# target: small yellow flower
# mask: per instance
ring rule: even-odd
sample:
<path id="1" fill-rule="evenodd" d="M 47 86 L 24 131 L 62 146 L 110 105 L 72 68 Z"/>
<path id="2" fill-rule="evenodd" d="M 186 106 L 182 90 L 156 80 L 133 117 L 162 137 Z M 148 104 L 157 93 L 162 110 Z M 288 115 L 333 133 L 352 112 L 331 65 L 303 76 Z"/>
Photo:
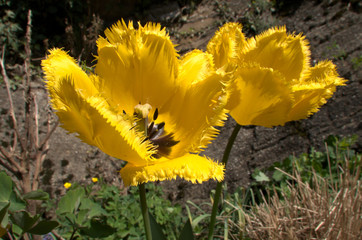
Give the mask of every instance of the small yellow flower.
<path id="1" fill-rule="evenodd" d="M 64 187 L 67 189 L 71 187 L 72 184 L 68 182 L 66 182 L 65 184 L 64 182 Z"/>
<path id="2" fill-rule="evenodd" d="M 96 177 L 92 178 L 92 182 L 94 183 L 98 182 L 98 178 L 94 178 Z"/>
<path id="3" fill-rule="evenodd" d="M 286 34 L 286 27 L 272 28 L 254 38 L 246 39 L 242 32 L 242 25 L 235 23 L 228 23 L 223 26 L 208 43 L 207 51 L 213 55 L 216 67 L 221 67 L 227 63 L 236 64 L 238 68 L 235 74 L 234 91 L 231 95 L 227 107 L 230 111 L 230 115 L 241 125 L 258 125 L 268 127 L 279 125 L 283 125 L 287 122 L 306 118 L 316 112 L 333 94 L 336 90 L 336 86 L 344 85 L 345 80 L 339 77 L 334 64 L 329 61 L 322 61 L 314 66 L 310 66 L 310 53 L 308 43 L 302 35 Z"/>
<path id="4" fill-rule="evenodd" d="M 150 23 L 135 29 L 131 21 L 127 26 L 124 22 L 120 22 L 105 31 L 106 38 L 101 38 L 97 41 L 98 53 L 94 74 L 87 75 L 67 53 L 60 49 L 52 49 L 47 59 L 42 64 L 52 104 L 64 128 L 71 132 L 76 132 L 81 140 L 100 149 L 109 155 L 129 162 L 120 172 L 126 185 L 135 185 L 150 181 L 173 179 L 178 176 L 192 182 L 201 182 L 211 179 L 222 180 L 224 175 L 224 166 L 208 158 L 197 155 L 219 133 L 215 126 L 222 126 L 227 116 L 225 106 L 227 102 L 230 73 L 214 67 L 212 55 L 196 50 L 187 54 L 180 59 L 174 46 L 166 32 L 160 25 Z"/>

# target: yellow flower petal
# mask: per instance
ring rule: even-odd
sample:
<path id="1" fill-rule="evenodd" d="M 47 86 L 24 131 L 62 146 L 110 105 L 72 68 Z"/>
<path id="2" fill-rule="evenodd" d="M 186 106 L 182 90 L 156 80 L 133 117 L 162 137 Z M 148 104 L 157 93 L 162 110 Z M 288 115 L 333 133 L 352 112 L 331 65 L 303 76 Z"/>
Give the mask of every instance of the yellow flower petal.
<path id="1" fill-rule="evenodd" d="M 242 32 L 242 25 L 238 23 L 227 23 L 217 31 L 214 36 L 210 41 L 207 46 L 207 51 L 214 56 L 214 62 L 216 67 L 219 68 L 227 63 L 232 61 L 236 61 L 239 55 L 243 50 L 246 44 L 246 41 L 243 33 Z"/>
<path id="2" fill-rule="evenodd" d="M 293 94 L 295 101 L 293 105 L 292 109 L 288 117 L 288 121 L 303 119 L 318 111 L 321 106 L 326 103 L 336 90 L 336 86 L 345 85 L 345 80 L 339 77 L 336 71 L 335 66 L 332 62 L 328 61 L 324 61 L 319 63 L 315 66 L 311 68 L 307 78 L 300 80 L 300 83 L 293 86 Z"/>
<path id="3" fill-rule="evenodd" d="M 111 105 L 118 108 L 121 113 L 123 109 L 128 113 L 133 113 L 133 107 L 140 103 L 148 103 L 154 108 L 159 108 L 175 95 L 178 63 L 176 50 L 165 30 L 158 24 L 148 24 L 144 27 L 140 26 L 138 30 L 133 29 L 131 22 L 128 27 L 123 23 L 120 22 L 105 32 L 108 40 L 102 39 L 98 40 L 98 57 L 95 72 L 100 76 L 99 89 Z"/>
<path id="4" fill-rule="evenodd" d="M 74 86 L 74 89 L 78 89 L 77 93 L 84 97 L 88 97 L 93 96 L 98 94 L 98 91 L 94 85 L 93 79 L 86 74 L 76 63 L 74 59 L 69 56 L 66 52 L 60 49 L 51 49 L 46 59 L 42 61 L 42 66 L 45 73 L 45 78 L 47 81 L 47 87 L 49 91 L 53 106 L 57 109 L 62 109 L 66 107 L 62 105 L 64 100 L 67 96 L 63 91 L 59 91 L 60 85 L 63 84 L 64 79 L 67 79 L 72 86 Z M 71 78 L 69 77 L 71 74 Z"/>
<path id="5" fill-rule="evenodd" d="M 214 68 L 211 55 L 197 50 L 194 50 L 183 57 L 181 61 L 179 74 L 180 90 L 164 109 L 159 112 L 165 112 L 169 114 L 165 118 L 170 127 L 169 131 L 174 133 L 175 139 L 181 142 L 174 146 L 170 157 L 178 157 L 188 152 L 199 152 L 209 144 L 219 131 L 214 127 L 223 125 L 223 121 L 227 119 L 226 112 L 224 108 L 227 102 L 228 94 L 226 89 L 229 76 L 222 71 L 216 72 Z"/>
<path id="6" fill-rule="evenodd" d="M 47 59 L 42 62 L 43 68 L 47 82 L 47 87 L 51 97 L 52 105 L 61 122 L 63 127 L 71 133 L 76 132 L 79 138 L 88 144 L 96 146 L 109 155 L 122 159 L 127 159 L 135 164 L 144 164 L 145 160 L 153 154 L 146 142 L 141 144 L 143 138 L 130 130 L 133 126 L 131 121 L 122 117 L 122 115 L 117 115 L 111 111 L 105 100 L 99 94 L 93 84 L 96 80 L 96 76 L 88 76 L 76 65 L 74 60 L 61 50 L 56 49 L 51 52 Z"/>
<path id="7" fill-rule="evenodd" d="M 295 79 L 299 79 L 309 65 L 310 57 L 310 53 L 308 43 L 302 35 L 290 35 L 286 33 L 286 27 L 281 27 L 277 28 L 272 28 L 258 35 L 254 38 L 248 39 L 247 49 L 245 49 L 243 54 L 240 55 L 240 63 L 249 62 L 256 62 L 262 67 L 271 68 L 278 71 L 282 74 L 286 81 L 290 82 Z"/>
<path id="8" fill-rule="evenodd" d="M 66 182 L 65 184 L 64 182 L 64 187 L 67 189 L 71 187 L 72 184 L 68 182 Z"/>
<path id="9" fill-rule="evenodd" d="M 238 94 L 232 94 L 230 101 L 236 103 L 234 108 L 231 109 L 230 114 L 240 125 L 258 125 L 268 127 L 284 124 L 292 104 L 290 88 L 286 84 L 283 77 L 279 72 L 273 71 L 273 69 L 256 66 L 250 66 L 248 67 L 239 68 L 237 73 L 239 77 L 236 83 L 238 91 Z"/>
<path id="10" fill-rule="evenodd" d="M 126 186 L 131 185 L 137 185 L 141 183 L 145 183 L 151 181 L 161 181 L 175 179 L 178 177 L 182 178 L 193 183 L 199 183 L 211 179 L 215 179 L 222 182 L 224 174 L 224 166 L 204 157 L 192 154 L 188 154 L 182 157 L 166 161 L 152 165 L 138 167 L 128 163 L 120 172 L 123 180 Z"/>

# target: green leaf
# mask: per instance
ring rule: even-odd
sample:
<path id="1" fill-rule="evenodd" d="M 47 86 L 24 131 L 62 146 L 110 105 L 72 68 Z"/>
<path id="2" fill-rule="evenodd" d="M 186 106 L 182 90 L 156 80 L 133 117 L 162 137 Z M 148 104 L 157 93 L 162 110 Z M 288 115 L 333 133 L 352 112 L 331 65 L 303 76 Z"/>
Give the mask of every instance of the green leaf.
<path id="1" fill-rule="evenodd" d="M 161 226 L 158 224 L 150 212 L 149 211 L 149 216 L 151 229 L 152 235 L 152 239 L 162 240 L 166 240 L 166 238 L 163 233 L 162 230 Z"/>
<path id="2" fill-rule="evenodd" d="M 179 240 L 194 240 L 193 230 L 191 224 L 189 220 L 188 219 L 184 226 L 182 230 L 180 235 Z"/>
<path id="3" fill-rule="evenodd" d="M 28 193 L 23 196 L 24 199 L 31 200 L 48 200 L 49 198 L 49 194 L 40 189 L 39 190 L 33 191 Z"/>
<path id="4" fill-rule="evenodd" d="M 50 232 L 60 224 L 56 221 L 48 221 L 44 220 L 39 222 L 35 225 L 35 226 L 27 231 L 28 232 L 32 234 L 38 235 L 42 235 L 46 234 Z"/>
<path id="5" fill-rule="evenodd" d="M 199 222 L 201 222 L 203 219 L 208 218 L 212 215 L 210 214 L 204 214 L 202 215 L 201 215 L 195 218 L 192 222 L 192 226 L 193 228 L 197 226 Z"/>
<path id="6" fill-rule="evenodd" d="M 13 184 L 12 180 L 4 171 L 0 172 L 0 187 L 1 191 L 0 192 L 0 202 L 7 202 L 9 201 L 13 186 Z"/>
<path id="7" fill-rule="evenodd" d="M 87 218 L 87 213 L 90 211 L 87 209 L 83 210 L 79 210 L 75 215 L 76 219 L 75 217 L 75 223 L 79 226 L 86 226 Z"/>
<path id="8" fill-rule="evenodd" d="M 107 213 L 101 206 L 101 205 L 95 202 L 88 198 L 85 198 L 81 200 L 81 203 L 79 209 L 82 210 L 88 210 L 87 217 L 90 219 L 96 216 L 99 216 L 107 214 Z"/>
<path id="9" fill-rule="evenodd" d="M 24 211 L 19 211 L 21 212 L 16 212 L 11 214 L 10 217 L 11 221 L 22 229 L 23 232 L 25 232 L 31 228 L 32 228 L 34 224 L 35 224 L 39 217 L 40 216 L 31 217 L 28 212 Z"/>
<path id="10" fill-rule="evenodd" d="M 84 198 L 85 194 L 85 192 L 84 188 L 77 188 L 75 189 L 69 190 L 60 200 L 58 204 L 58 208 L 56 212 L 59 216 L 60 215 L 64 213 L 74 213 L 75 210 L 78 209 L 82 198 Z"/>
<path id="11" fill-rule="evenodd" d="M 81 230 L 81 234 L 83 234 L 93 238 L 103 238 L 107 237 L 115 232 L 116 230 L 117 229 L 113 228 L 105 223 L 101 221 L 94 219 L 93 220 L 92 218 L 91 223 L 89 228 L 82 228 Z"/>
<path id="12" fill-rule="evenodd" d="M 0 227 L 4 227 L 5 228 L 7 226 L 8 222 L 8 216 L 7 211 L 10 205 L 10 203 L 7 203 L 7 204 L 1 207 L 0 208 Z"/>
<path id="13" fill-rule="evenodd" d="M 273 176 L 272 176 L 274 180 L 274 181 L 278 182 L 282 181 L 285 177 L 285 174 L 278 170 L 276 170 L 273 172 Z"/>
<path id="14" fill-rule="evenodd" d="M 20 211 L 21 210 L 25 210 L 26 206 L 26 202 L 20 198 L 18 194 L 14 191 L 12 191 L 10 197 L 10 203 L 9 211 L 14 212 Z"/>
<path id="15" fill-rule="evenodd" d="M 265 175 L 262 171 L 257 171 L 254 175 L 253 173 L 253 178 L 258 182 L 266 182 L 264 181 L 268 182 L 270 181 L 269 177 Z"/>

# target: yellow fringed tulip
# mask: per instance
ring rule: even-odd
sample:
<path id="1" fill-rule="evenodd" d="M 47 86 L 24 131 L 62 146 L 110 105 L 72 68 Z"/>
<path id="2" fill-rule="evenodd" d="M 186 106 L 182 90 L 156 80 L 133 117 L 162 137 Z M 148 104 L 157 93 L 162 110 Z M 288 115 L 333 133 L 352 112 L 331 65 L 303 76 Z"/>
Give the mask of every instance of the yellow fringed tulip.
<path id="1" fill-rule="evenodd" d="M 54 48 L 42 64 L 52 105 L 66 130 L 78 133 L 79 138 L 88 144 L 96 146 L 104 152 L 114 157 L 127 161 L 127 165 L 121 171 L 121 175 L 126 185 L 137 185 L 144 182 L 171 179 L 178 176 L 192 182 L 202 182 L 210 179 L 223 180 L 224 166 L 207 158 L 197 155 L 219 133 L 215 126 L 221 126 L 226 118 L 225 106 L 227 102 L 229 74 L 221 69 L 215 69 L 211 54 L 195 50 L 187 54 L 180 59 L 166 31 L 157 24 L 150 23 L 135 30 L 131 21 L 127 26 L 124 22 L 120 22 L 104 32 L 107 37 L 97 40 L 98 54 L 94 73 L 87 75 L 65 51 Z"/>
<path id="2" fill-rule="evenodd" d="M 336 90 L 336 86 L 344 85 L 345 80 L 339 77 L 334 64 L 329 61 L 320 62 L 314 66 L 310 66 L 310 53 L 307 40 L 301 35 L 287 34 L 285 27 L 272 28 L 253 38 L 246 39 L 242 32 L 242 25 L 235 23 L 228 23 L 223 26 L 208 43 L 207 50 L 214 58 L 215 65 L 218 69 L 228 63 L 234 63 L 238 67 L 235 73 L 234 91 L 231 95 L 227 107 L 230 111 L 230 115 L 241 125 L 256 125 L 268 127 L 283 125 L 287 122 L 306 118 L 317 111 L 333 94 Z"/>

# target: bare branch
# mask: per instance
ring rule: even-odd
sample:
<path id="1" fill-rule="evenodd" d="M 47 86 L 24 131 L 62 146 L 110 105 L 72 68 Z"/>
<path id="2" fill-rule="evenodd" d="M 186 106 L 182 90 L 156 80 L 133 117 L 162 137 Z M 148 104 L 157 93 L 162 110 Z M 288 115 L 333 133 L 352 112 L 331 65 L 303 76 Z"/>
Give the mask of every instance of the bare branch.
<path id="1" fill-rule="evenodd" d="M 54 125 L 53 125 L 51 129 L 50 128 L 50 120 L 48 117 L 48 129 L 47 133 L 45 137 L 39 146 L 39 149 L 43 149 L 44 147 L 47 143 L 50 137 L 56 129 L 59 124 L 59 120 L 56 121 Z"/>
<path id="2" fill-rule="evenodd" d="M 27 25 L 27 26 L 25 38 L 26 39 L 25 48 L 25 53 L 26 57 L 24 62 L 25 66 L 26 76 L 26 86 L 30 86 L 30 81 L 31 75 L 29 71 L 30 67 L 31 51 L 31 42 L 32 24 L 32 12 L 29 8 L 28 12 Z"/>
<path id="3" fill-rule="evenodd" d="M 17 175 L 15 174 L 19 171 L 17 169 L 8 164 L 5 160 L 7 160 L 7 158 L 1 158 L 0 156 L 0 165 L 1 165 L 7 169 L 15 175 Z"/>
<path id="4" fill-rule="evenodd" d="M 30 63 L 31 55 L 31 46 L 30 48 L 31 40 L 31 36 L 32 12 L 29 8 L 27 19 L 27 25 L 25 37 L 26 41 L 25 42 L 25 53 L 24 66 L 26 74 L 24 84 L 25 113 L 24 125 L 25 135 L 26 141 L 22 152 L 21 165 L 30 173 L 24 174 L 24 178 L 22 182 L 24 185 L 25 192 L 30 191 L 31 187 L 30 170 L 31 172 L 31 158 L 30 154 L 32 150 L 33 146 L 33 135 L 34 131 L 32 123 L 31 105 L 33 101 L 31 91 L 31 83 L 30 85 L 31 77 Z"/>
<path id="5" fill-rule="evenodd" d="M 11 153 L 10 153 L 2 147 L 0 145 L 0 151 L 1 153 L 8 162 L 18 170 L 14 172 L 16 172 L 18 171 L 22 173 L 25 172 L 27 171 L 21 166 L 19 164 L 14 158 L 13 154 Z M 5 167 L 5 164 L 4 165 Z"/>
<path id="6" fill-rule="evenodd" d="M 34 124 L 35 126 L 33 130 L 34 138 L 33 140 L 36 148 L 36 150 L 39 146 L 38 147 L 39 141 L 39 124 L 38 109 L 38 105 L 36 99 L 36 95 L 33 94 L 32 97 L 34 108 Z"/>
<path id="7" fill-rule="evenodd" d="M 14 109 L 13 101 L 11 93 L 9 79 L 7 75 L 4 61 L 5 53 L 5 44 L 2 50 L 2 57 L 0 62 L 2 74 L 6 89 L 9 101 L 9 112 L 13 122 L 13 129 L 15 132 L 14 141 L 16 141 L 15 139 L 19 138 L 20 139 L 20 143 L 23 149 L 24 147 L 25 149 L 25 143 L 22 141 L 20 133 L 18 129 L 18 125 Z M 15 151 L 16 146 L 16 142 L 14 142 L 12 151 Z"/>

